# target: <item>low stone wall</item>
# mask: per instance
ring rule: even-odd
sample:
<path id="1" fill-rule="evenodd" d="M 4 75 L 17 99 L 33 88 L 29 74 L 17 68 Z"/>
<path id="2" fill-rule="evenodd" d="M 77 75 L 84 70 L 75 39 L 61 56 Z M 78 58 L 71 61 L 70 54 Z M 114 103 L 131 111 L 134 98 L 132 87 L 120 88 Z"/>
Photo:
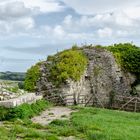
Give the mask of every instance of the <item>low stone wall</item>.
<path id="1" fill-rule="evenodd" d="M 23 95 L 18 97 L 18 98 L 11 99 L 3 101 L 0 101 L 0 106 L 3 106 L 7 108 L 12 108 L 20 105 L 24 103 L 32 103 L 37 101 L 38 100 L 42 99 L 42 96 L 40 95 L 38 96 L 34 93 L 30 93 Z"/>

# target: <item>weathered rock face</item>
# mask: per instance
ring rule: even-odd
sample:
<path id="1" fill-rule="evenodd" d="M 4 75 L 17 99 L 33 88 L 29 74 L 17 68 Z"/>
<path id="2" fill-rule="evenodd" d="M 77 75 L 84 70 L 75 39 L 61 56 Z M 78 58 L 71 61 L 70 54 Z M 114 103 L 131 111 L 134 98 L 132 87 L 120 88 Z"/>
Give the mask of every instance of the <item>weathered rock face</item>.
<path id="1" fill-rule="evenodd" d="M 87 101 L 89 97 L 93 96 L 92 95 L 91 93 L 90 80 L 85 78 L 87 75 L 87 71 L 85 71 L 85 72 L 82 76 L 80 80 L 77 82 L 71 81 L 73 80 L 68 80 L 66 85 L 62 86 L 61 87 L 61 92 L 64 97 L 65 101 L 65 104 L 71 105 L 76 104 L 86 104 Z"/>
<path id="2" fill-rule="evenodd" d="M 111 53 L 106 50 L 100 49 L 101 48 L 97 48 L 93 49 L 84 49 L 85 54 L 86 54 L 89 59 L 88 72 L 88 76 L 90 79 L 90 85 L 93 96 L 94 94 L 94 98 L 93 100 L 96 105 L 102 106 L 106 106 L 109 104 L 110 96 L 121 95 L 127 95 L 129 96 L 131 89 L 131 85 L 135 80 L 135 76 L 131 75 L 130 73 L 126 73 L 121 70 L 121 69 L 117 64 L 114 57 Z"/>
<path id="3" fill-rule="evenodd" d="M 135 80 L 135 76 L 129 73 L 125 72 L 123 72 L 119 66 L 117 64 L 114 57 L 111 53 L 106 50 L 98 48 L 84 48 L 83 50 L 89 61 L 86 71 L 78 82 L 75 82 L 71 80 L 67 80 L 66 83 L 57 88 L 50 82 L 48 78 L 49 72 L 46 66 L 49 62 L 44 62 L 42 65 L 41 70 L 42 76 L 38 82 L 37 83 L 37 88 L 39 93 L 43 94 L 46 99 L 50 100 L 57 104 L 65 104 L 69 105 L 76 104 L 93 105 L 100 106 L 108 106 L 110 99 L 111 96 L 115 97 L 115 95 L 127 95 L 129 96 L 131 89 L 131 85 Z"/>

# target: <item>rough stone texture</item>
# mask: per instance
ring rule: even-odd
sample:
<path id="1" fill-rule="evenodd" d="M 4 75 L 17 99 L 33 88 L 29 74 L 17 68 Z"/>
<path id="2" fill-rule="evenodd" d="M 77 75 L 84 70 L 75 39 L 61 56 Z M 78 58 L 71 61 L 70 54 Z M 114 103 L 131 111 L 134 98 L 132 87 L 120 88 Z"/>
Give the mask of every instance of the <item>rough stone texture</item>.
<path id="1" fill-rule="evenodd" d="M 89 59 L 88 72 L 88 77 L 90 77 L 90 85 L 92 93 L 94 96 L 93 100 L 96 105 L 103 106 L 108 106 L 111 94 L 112 96 L 117 95 L 130 95 L 131 88 L 131 84 L 135 81 L 135 76 L 131 75 L 130 73 L 124 72 L 121 69 L 117 64 L 114 57 L 111 52 L 99 48 L 96 48 L 92 49 L 84 49 L 85 54 L 86 54 Z"/>
<path id="2" fill-rule="evenodd" d="M 81 76 L 81 79 L 77 82 L 71 81 L 73 80 L 68 79 L 65 84 L 62 85 L 58 88 L 56 87 L 50 82 L 49 81 L 47 77 L 48 77 L 49 73 L 48 68 L 47 70 L 46 65 L 48 65 L 48 62 L 44 62 L 40 70 L 41 70 L 42 75 L 40 79 L 37 83 L 37 94 L 42 94 L 46 99 L 51 101 L 52 102 L 57 105 L 62 105 L 60 104 L 66 105 L 81 104 L 85 104 L 88 96 L 92 96 L 90 94 L 90 82 L 89 80 L 85 80 L 86 74 L 87 76 L 86 70 L 83 76 Z"/>
<path id="3" fill-rule="evenodd" d="M 11 99 L 16 98 L 22 95 L 27 94 L 27 92 L 23 90 L 18 88 L 16 84 L 16 87 L 15 85 L 11 86 L 13 85 L 9 85 L 4 82 L 1 82 L 0 80 L 0 101 L 8 100 Z M 17 87 L 17 91 L 15 92 L 10 91 L 15 88 Z"/>
<path id="4" fill-rule="evenodd" d="M 134 92 L 139 98 L 140 96 L 140 84 L 137 84 L 134 88 Z"/>
<path id="5" fill-rule="evenodd" d="M 65 84 L 61 85 L 61 87 L 57 88 L 51 83 L 47 77 L 48 77 L 49 73 L 49 71 L 46 66 L 50 63 L 48 62 L 44 62 L 41 67 L 41 71 L 42 75 L 40 79 L 37 83 L 38 94 L 39 93 L 41 93 L 47 99 L 57 104 L 64 104 L 68 105 L 77 104 L 91 105 L 100 106 L 105 107 L 103 106 L 108 106 L 110 102 L 110 97 L 116 98 L 115 97 L 115 95 L 124 95 L 129 96 L 131 90 L 131 85 L 135 80 L 135 76 L 129 73 L 122 71 L 120 67 L 117 64 L 114 57 L 111 52 L 109 52 L 106 50 L 98 48 L 83 48 L 83 50 L 85 54 L 88 58 L 89 59 L 89 63 L 85 72 L 81 78 L 78 82 L 75 82 L 71 80 L 67 80 Z"/>
<path id="6" fill-rule="evenodd" d="M 61 92 L 65 100 L 65 102 L 67 105 L 80 104 L 86 104 L 87 100 L 89 96 L 93 96 L 89 93 L 91 93 L 90 82 L 90 80 L 89 79 L 85 79 L 85 78 L 87 74 L 86 70 L 85 72 L 81 78 L 78 82 L 75 82 L 71 80 L 67 80 L 67 84 L 62 86 L 61 88 Z"/>
<path id="7" fill-rule="evenodd" d="M 12 108 L 20 105 L 24 103 L 32 103 L 43 98 L 42 97 L 41 95 L 39 96 L 38 96 L 34 93 L 29 93 L 24 95 L 23 95 L 13 99 L 2 101 L 0 101 L 0 106 L 3 106 L 7 108 Z"/>

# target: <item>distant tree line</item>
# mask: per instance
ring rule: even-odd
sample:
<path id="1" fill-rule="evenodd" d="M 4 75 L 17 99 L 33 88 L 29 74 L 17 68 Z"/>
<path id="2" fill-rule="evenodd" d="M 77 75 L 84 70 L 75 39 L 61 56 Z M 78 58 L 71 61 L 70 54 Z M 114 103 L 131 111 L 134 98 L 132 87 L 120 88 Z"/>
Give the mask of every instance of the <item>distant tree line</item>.
<path id="1" fill-rule="evenodd" d="M 4 80 L 8 80 L 19 81 L 24 81 L 25 79 L 25 75 L 27 74 L 20 72 L 12 72 L 6 71 L 8 72 L 0 72 L 0 79 Z"/>

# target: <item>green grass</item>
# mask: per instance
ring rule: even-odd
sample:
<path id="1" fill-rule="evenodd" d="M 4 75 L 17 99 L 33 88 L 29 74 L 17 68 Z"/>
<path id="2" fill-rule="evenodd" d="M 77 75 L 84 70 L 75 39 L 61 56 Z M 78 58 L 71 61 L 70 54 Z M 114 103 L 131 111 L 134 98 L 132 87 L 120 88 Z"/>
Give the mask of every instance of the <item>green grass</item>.
<path id="1" fill-rule="evenodd" d="M 37 102 L 31 104 L 25 103 L 21 105 L 14 108 L 8 108 L 0 107 L 0 121 L 6 120 L 19 119 L 17 118 L 22 119 L 27 119 L 32 117 L 36 115 L 39 115 L 40 112 L 48 108 L 51 104 L 49 103 L 45 100 L 40 100 L 36 101 Z"/>
<path id="2" fill-rule="evenodd" d="M 36 140 L 59 140 L 61 136 L 62 137 L 74 136 L 79 140 L 139 140 L 140 138 L 140 113 L 135 113 L 119 111 L 116 111 L 104 109 L 90 108 L 89 107 L 83 108 L 73 107 L 73 109 L 77 109 L 80 111 L 72 113 L 70 120 L 55 120 L 52 122 L 47 126 L 43 126 L 39 124 L 35 124 L 33 123 L 28 119 L 20 120 L 22 119 L 17 119 L 13 121 L 5 121 L 3 125 L 4 126 L 0 126 L 0 140 L 14 140 L 19 139 Z"/>
<path id="3" fill-rule="evenodd" d="M 46 127 L 41 126 L 38 124 L 34 124 L 28 120 L 29 121 L 25 120 L 27 121 L 16 120 L 18 121 L 10 122 L 5 122 L 0 128 L 0 140 L 15 140 L 19 139 L 36 140 L 58 140 L 57 136 L 54 135 L 56 134 L 52 134 L 46 131 L 48 130 L 44 128 Z"/>
<path id="4" fill-rule="evenodd" d="M 75 136 L 80 138 L 78 139 L 93 140 L 139 140 L 140 138 L 140 114 L 138 113 L 121 112 L 117 111 L 107 110 L 103 109 L 85 108 L 81 108 L 79 112 L 73 113 L 70 120 L 69 121 L 63 120 L 56 120 L 51 123 L 50 122 L 49 128 L 50 126 L 50 132 L 62 136 Z"/>

